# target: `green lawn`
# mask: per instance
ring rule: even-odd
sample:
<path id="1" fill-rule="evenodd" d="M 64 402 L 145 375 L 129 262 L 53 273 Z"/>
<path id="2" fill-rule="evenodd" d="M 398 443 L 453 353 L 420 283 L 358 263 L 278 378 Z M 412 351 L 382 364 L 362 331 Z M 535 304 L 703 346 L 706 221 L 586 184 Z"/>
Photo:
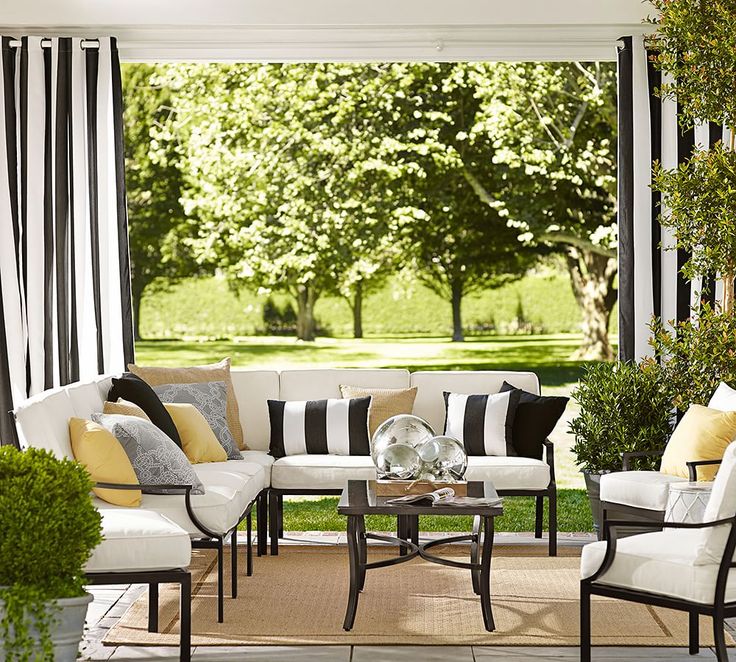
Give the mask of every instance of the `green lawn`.
<path id="1" fill-rule="evenodd" d="M 344 531 L 346 526 L 345 518 L 337 513 L 338 497 L 326 497 L 312 500 L 286 500 L 284 504 L 284 531 Z M 560 532 L 583 532 L 592 531 L 592 520 L 585 490 L 563 489 L 558 491 L 558 527 Z M 526 532 L 533 531 L 535 514 L 534 499 L 529 497 L 504 498 L 504 515 L 496 519 L 496 530 L 508 532 Z M 422 516 L 419 530 L 428 531 L 468 532 L 472 527 L 472 518 L 465 516 L 448 517 L 444 516 Z M 393 531 L 396 525 L 395 519 L 388 516 L 371 516 L 366 519 L 367 530 L 378 531 Z M 545 531 L 547 525 L 546 508 L 545 510 Z"/>

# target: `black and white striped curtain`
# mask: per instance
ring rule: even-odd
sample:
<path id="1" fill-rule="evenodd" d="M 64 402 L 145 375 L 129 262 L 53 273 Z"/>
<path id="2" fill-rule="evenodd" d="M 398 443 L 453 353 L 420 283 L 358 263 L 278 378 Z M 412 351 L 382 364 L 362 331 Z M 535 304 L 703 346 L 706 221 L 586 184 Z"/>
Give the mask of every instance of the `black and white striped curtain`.
<path id="1" fill-rule="evenodd" d="M 113 37 L 96 40 L 2 36 L 0 76 L 0 320 L 0 441 L 13 444 L 15 431 L 7 412 L 16 403 L 40 391 L 106 372 L 120 370 L 133 358 L 133 343 L 122 124 L 122 92 L 117 47 Z"/>
<path id="2" fill-rule="evenodd" d="M 676 242 L 670 231 L 661 227 L 658 221 L 659 213 L 667 214 L 667 209 L 659 207 L 660 195 L 650 188 L 653 161 L 659 160 L 665 168 L 672 169 L 688 159 L 694 147 L 707 150 L 719 140 L 728 141 L 728 131 L 718 124 L 701 124 L 685 131 L 678 124 L 678 106 L 676 100 L 659 98 L 655 93 L 664 75 L 653 66 L 642 37 L 626 37 L 621 40 L 618 56 L 618 100 L 619 144 L 618 154 L 619 292 L 619 357 L 624 360 L 638 360 L 651 354 L 649 324 L 654 315 L 666 321 L 681 321 L 688 318 L 704 298 L 712 303 L 722 298 L 722 283 L 715 278 L 686 280 L 679 271 L 689 256 L 685 250 L 676 248 Z"/>

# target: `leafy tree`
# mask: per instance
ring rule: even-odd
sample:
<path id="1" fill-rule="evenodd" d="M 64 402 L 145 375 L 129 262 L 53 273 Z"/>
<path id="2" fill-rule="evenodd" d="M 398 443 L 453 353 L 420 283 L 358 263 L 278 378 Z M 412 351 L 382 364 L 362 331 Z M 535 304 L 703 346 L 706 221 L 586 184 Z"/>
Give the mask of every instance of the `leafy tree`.
<path id="1" fill-rule="evenodd" d="M 203 219 L 196 250 L 201 260 L 216 260 L 235 279 L 268 291 L 281 290 L 290 294 L 297 303 L 297 336 L 305 341 L 315 339 L 314 306 L 321 294 L 338 292 L 351 300 L 356 320 L 356 335 L 361 335 L 360 312 L 365 291 L 387 272 L 390 263 L 385 236 L 393 224 L 390 173 L 373 154 L 377 145 L 371 137 L 376 125 L 373 94 L 383 67 L 345 64 L 283 65 L 184 66 L 169 74 L 169 82 L 176 90 L 177 128 L 184 144 L 188 183 L 184 205 Z"/>
<path id="2" fill-rule="evenodd" d="M 184 184 L 175 146 L 170 134 L 171 124 L 170 90 L 155 83 L 159 67 L 143 64 L 134 64 L 123 67 L 123 93 L 126 104 L 124 113 L 126 180 L 129 221 L 129 234 L 135 339 L 140 339 L 140 303 L 145 290 L 159 278 L 174 279 L 191 275 L 198 269 L 186 240 L 191 236 L 191 224 L 187 219 L 180 203 Z"/>
<path id="3" fill-rule="evenodd" d="M 487 77 L 478 87 L 483 114 L 470 135 L 470 140 L 492 140 L 495 147 L 494 162 L 506 165 L 504 192 L 497 193 L 495 180 L 489 185 L 476 163 L 464 159 L 464 174 L 480 199 L 497 209 L 499 199 L 503 199 L 503 208 L 498 210 L 530 245 L 561 253 L 565 259 L 574 293 L 582 313 L 583 343 L 576 356 L 585 359 L 611 359 L 612 352 L 607 335 L 611 312 L 616 300 L 614 285 L 616 273 L 616 75 L 614 66 L 604 63 L 499 63 L 477 72 Z"/>
<path id="4" fill-rule="evenodd" d="M 453 341 L 463 341 L 462 298 L 475 290 L 497 286 L 522 275 L 535 257 L 518 239 L 518 230 L 508 226 L 498 211 L 502 206 L 497 198 L 488 205 L 476 195 L 464 173 L 470 164 L 494 194 L 503 190 L 506 166 L 494 162 L 496 151 L 488 131 L 475 131 L 487 118 L 479 87 L 488 81 L 486 70 L 493 65 L 460 63 L 415 63 L 395 66 L 389 70 L 393 121 L 386 128 L 386 139 L 395 164 L 403 170 L 401 193 L 407 205 L 404 213 L 411 222 L 403 223 L 401 231 L 403 249 L 411 257 L 418 276 L 423 283 L 451 304 L 453 319 Z"/>

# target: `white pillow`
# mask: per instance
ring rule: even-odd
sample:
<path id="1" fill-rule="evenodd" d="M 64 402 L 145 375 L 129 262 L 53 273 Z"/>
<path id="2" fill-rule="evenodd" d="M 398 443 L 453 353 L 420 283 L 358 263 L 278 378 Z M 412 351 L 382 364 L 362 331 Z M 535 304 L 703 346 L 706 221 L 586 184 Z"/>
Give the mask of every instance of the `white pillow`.
<path id="1" fill-rule="evenodd" d="M 714 409 L 721 411 L 736 411 L 736 390 L 732 388 L 724 382 L 721 382 L 708 403 L 708 407 Z"/>

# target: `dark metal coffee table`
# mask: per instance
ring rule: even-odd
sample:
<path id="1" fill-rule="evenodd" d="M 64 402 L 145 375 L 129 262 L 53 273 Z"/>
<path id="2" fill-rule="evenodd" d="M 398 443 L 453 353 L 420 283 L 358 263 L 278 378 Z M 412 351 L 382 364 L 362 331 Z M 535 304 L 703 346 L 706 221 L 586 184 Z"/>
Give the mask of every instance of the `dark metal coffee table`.
<path id="1" fill-rule="evenodd" d="M 428 561 L 456 568 L 470 570 L 474 593 L 480 596 L 483 617 L 486 630 L 490 632 L 495 630 L 492 612 L 490 590 L 490 571 L 494 532 L 494 518 L 503 514 L 503 507 L 474 504 L 459 506 L 419 506 L 411 504 L 394 504 L 386 503 L 393 497 L 378 497 L 368 481 L 351 480 L 343 491 L 338 506 L 338 513 L 347 516 L 347 529 L 350 565 L 350 593 L 343 627 L 347 631 L 352 629 L 357 609 L 359 594 L 363 589 L 367 570 L 395 565 L 408 561 L 418 556 Z M 474 515 L 473 531 L 469 534 L 447 537 L 419 544 L 418 537 L 418 515 Z M 397 517 L 397 537 L 366 533 L 365 515 L 392 515 Z M 462 562 L 434 555 L 426 551 L 436 546 L 463 541 L 471 541 L 470 562 Z M 402 553 L 398 557 L 372 562 L 367 561 L 367 539 L 398 544 Z M 498 497 L 492 482 L 468 482 L 467 493 L 469 497 Z"/>

